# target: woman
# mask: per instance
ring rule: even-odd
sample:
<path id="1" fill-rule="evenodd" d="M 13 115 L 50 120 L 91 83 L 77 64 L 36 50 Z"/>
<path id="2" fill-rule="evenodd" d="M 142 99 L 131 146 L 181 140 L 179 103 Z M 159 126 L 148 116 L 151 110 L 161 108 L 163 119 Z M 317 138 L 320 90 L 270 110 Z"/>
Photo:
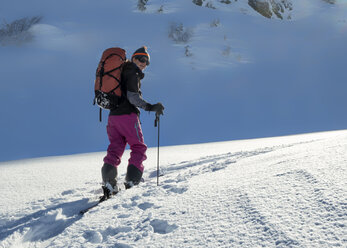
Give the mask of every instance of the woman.
<path id="1" fill-rule="evenodd" d="M 108 194 L 114 194 L 118 192 L 117 181 L 117 167 L 121 162 L 121 158 L 128 143 L 131 149 L 130 158 L 128 162 L 127 172 L 125 180 L 125 186 L 127 189 L 135 185 L 139 184 L 143 174 L 144 169 L 143 162 L 146 158 L 146 153 L 147 147 L 144 142 L 139 116 L 140 112 L 139 108 L 149 111 L 154 111 L 158 115 L 162 115 L 164 108 L 162 104 L 158 103 L 153 105 L 148 103 L 142 98 L 141 87 L 141 80 L 145 77 L 143 72 L 150 62 L 150 57 L 145 46 L 136 50 L 132 56 L 131 60 L 124 63 L 121 76 L 122 91 L 126 96 L 124 100 L 117 108 L 110 111 L 107 128 L 107 132 L 110 143 L 107 150 L 107 154 L 104 159 L 104 164 L 102 168 L 102 177 L 105 187 L 109 190 Z"/>

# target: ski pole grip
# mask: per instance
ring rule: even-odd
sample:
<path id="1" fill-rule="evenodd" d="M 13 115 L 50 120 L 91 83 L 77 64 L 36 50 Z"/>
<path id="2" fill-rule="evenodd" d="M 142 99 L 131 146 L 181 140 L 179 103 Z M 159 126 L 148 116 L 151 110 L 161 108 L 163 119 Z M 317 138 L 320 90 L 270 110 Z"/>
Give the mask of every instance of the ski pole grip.
<path id="1" fill-rule="evenodd" d="M 156 128 L 159 120 L 159 115 L 156 114 L 156 116 L 154 125 Z"/>

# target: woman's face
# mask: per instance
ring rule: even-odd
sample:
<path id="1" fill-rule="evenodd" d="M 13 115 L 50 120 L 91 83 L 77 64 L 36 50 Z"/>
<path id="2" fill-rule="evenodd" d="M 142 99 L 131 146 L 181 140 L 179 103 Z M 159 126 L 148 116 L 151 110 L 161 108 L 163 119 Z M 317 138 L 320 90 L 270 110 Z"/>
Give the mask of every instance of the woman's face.
<path id="1" fill-rule="evenodd" d="M 141 71 L 143 71 L 147 66 L 147 65 L 146 61 L 142 62 L 136 58 L 134 56 L 133 61 L 137 66 L 138 66 Z"/>

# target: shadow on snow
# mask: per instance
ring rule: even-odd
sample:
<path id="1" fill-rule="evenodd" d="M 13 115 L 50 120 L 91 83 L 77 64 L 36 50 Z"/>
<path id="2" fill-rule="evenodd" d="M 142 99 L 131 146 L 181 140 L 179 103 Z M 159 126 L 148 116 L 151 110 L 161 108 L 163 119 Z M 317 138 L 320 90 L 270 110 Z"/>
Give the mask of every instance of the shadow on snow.
<path id="1" fill-rule="evenodd" d="M 88 203 L 89 199 L 87 198 L 71 202 L 63 203 L 53 207 L 48 208 L 44 210 L 40 210 L 36 212 L 13 221 L 9 221 L 3 225 L 0 229 L 0 241 L 5 239 L 16 232 L 20 232 L 24 234 L 23 241 L 43 241 L 49 239 L 58 235 L 64 231 L 68 227 L 83 217 L 79 213 L 82 206 L 85 207 Z"/>

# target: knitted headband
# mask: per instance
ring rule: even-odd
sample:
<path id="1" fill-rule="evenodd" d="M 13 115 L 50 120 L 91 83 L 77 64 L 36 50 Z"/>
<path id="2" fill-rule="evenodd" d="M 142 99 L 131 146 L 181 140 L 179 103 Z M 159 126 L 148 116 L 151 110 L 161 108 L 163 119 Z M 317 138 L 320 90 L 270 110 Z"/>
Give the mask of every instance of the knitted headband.
<path id="1" fill-rule="evenodd" d="M 132 56 L 132 58 L 135 57 L 139 57 L 146 56 L 148 58 L 148 62 L 150 60 L 150 56 L 147 50 L 147 47 L 145 46 L 142 47 L 136 50 Z"/>

